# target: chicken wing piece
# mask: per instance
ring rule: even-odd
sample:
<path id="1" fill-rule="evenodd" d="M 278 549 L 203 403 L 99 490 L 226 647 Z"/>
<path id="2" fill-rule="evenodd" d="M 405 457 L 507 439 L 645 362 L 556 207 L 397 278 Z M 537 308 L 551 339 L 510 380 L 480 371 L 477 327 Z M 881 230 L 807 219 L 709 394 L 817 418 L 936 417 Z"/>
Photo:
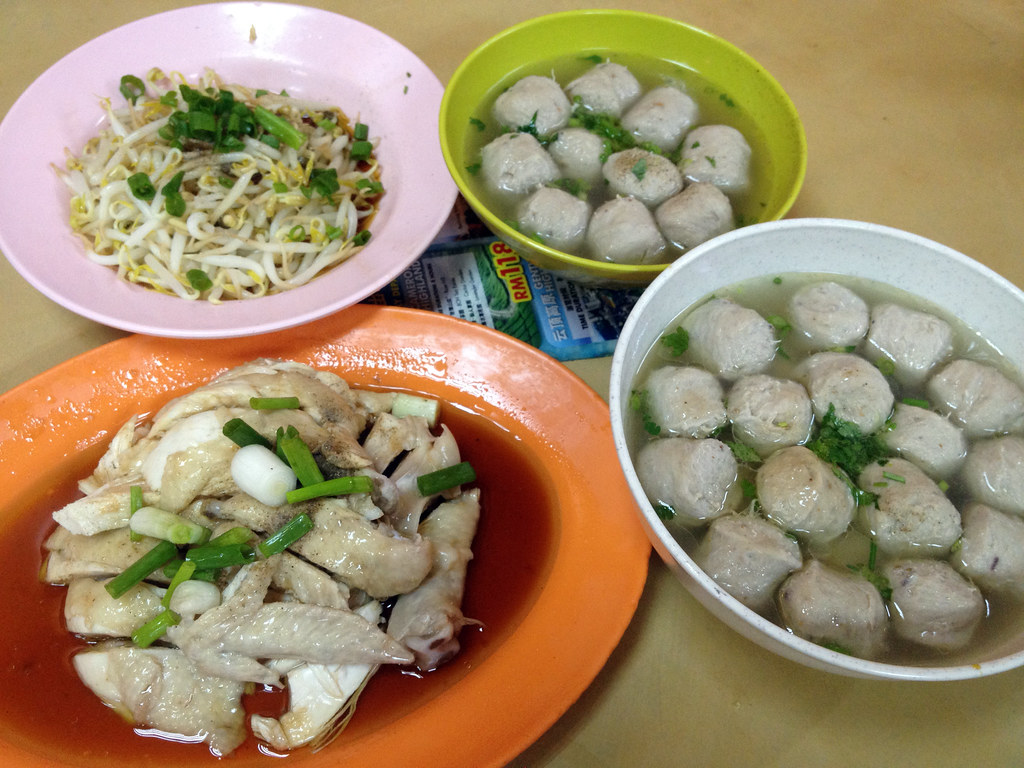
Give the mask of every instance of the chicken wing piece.
<path id="1" fill-rule="evenodd" d="M 326 664 L 363 663 L 410 663 L 414 658 L 403 646 L 361 616 L 350 611 L 292 602 L 263 603 L 264 598 L 278 565 L 278 555 L 242 568 L 225 594 L 231 593 L 222 604 L 202 614 L 194 621 L 171 627 L 166 636 L 205 674 L 237 680 L 276 685 L 280 683 L 279 674 L 261 663 L 259 659 L 297 659 Z"/>
<path id="2" fill-rule="evenodd" d="M 420 533 L 434 545 L 433 567 L 426 580 L 415 590 L 398 598 L 392 611 L 387 631 L 413 651 L 418 669 L 430 672 L 457 654 L 460 648 L 458 636 L 462 627 L 474 621 L 465 618 L 461 611 L 467 568 L 473 555 L 471 547 L 479 519 L 479 489 L 474 489 L 438 506 L 420 525 Z"/>
<path id="3" fill-rule="evenodd" d="M 81 680 L 109 706 L 137 724 L 179 736 L 181 740 L 209 743 L 210 751 L 219 756 L 233 752 L 245 739 L 244 711 L 241 702 L 245 684 L 198 673 L 186 657 L 177 649 L 158 647 L 140 648 L 122 644 L 118 641 L 105 641 L 76 654 L 73 659 L 75 669 Z"/>

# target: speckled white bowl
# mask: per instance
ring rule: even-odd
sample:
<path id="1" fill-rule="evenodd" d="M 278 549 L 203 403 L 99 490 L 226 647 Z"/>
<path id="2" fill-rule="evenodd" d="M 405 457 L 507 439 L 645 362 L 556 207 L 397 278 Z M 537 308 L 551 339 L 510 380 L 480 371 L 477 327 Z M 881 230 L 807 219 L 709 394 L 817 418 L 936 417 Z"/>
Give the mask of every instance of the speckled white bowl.
<path id="1" fill-rule="evenodd" d="M 1019 368 L 1024 361 L 1024 292 L 983 265 L 947 247 L 921 237 L 874 224 L 832 219 L 793 219 L 749 226 L 702 244 L 681 257 L 651 283 L 633 309 L 621 333 L 612 361 L 609 403 L 617 452 L 646 530 L 657 552 L 694 596 L 717 617 L 749 639 L 785 658 L 822 670 L 863 678 L 942 681 L 977 678 L 1024 665 L 1024 633 L 970 656 L 959 655 L 946 666 L 907 666 L 862 660 L 830 650 L 800 638 L 751 611 L 719 587 L 697 565 L 662 524 L 642 488 L 632 463 L 631 443 L 624 430 L 631 388 L 637 371 L 647 353 L 672 320 L 688 306 L 719 289 L 751 278 L 797 272 L 812 272 L 861 277 L 886 282 L 946 308 L 995 345 Z"/>

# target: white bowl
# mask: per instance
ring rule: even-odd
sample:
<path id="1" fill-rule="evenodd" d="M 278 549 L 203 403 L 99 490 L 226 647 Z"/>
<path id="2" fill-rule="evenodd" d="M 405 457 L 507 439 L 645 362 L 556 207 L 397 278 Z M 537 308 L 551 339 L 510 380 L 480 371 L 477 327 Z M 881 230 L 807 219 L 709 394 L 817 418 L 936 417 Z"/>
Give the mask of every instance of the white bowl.
<path id="1" fill-rule="evenodd" d="M 698 567 L 662 523 L 641 486 L 634 468 L 624 425 L 635 374 L 656 340 L 685 308 L 717 290 L 751 278 L 797 272 L 827 273 L 867 278 L 896 286 L 947 309 L 995 345 L 1019 369 L 1024 361 L 1024 293 L 1004 278 L 964 255 L 932 241 L 891 228 L 859 222 L 827 219 L 793 219 L 749 226 L 700 245 L 676 261 L 647 288 L 632 311 L 618 340 L 612 363 L 609 402 L 616 449 L 644 525 L 657 552 L 685 586 L 712 613 L 748 639 L 788 659 L 816 668 L 856 677 L 938 681 L 977 678 L 1024 665 L 1024 633 L 968 657 L 960 655 L 947 666 L 908 666 L 858 659 L 806 641 L 756 614 L 724 591 Z"/>

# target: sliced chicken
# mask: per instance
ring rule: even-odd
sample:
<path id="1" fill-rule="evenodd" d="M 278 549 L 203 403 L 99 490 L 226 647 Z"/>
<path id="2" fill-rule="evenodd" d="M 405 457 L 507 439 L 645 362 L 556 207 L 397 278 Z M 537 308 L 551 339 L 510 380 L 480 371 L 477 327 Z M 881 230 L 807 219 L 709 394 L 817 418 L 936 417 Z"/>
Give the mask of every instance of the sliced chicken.
<path id="1" fill-rule="evenodd" d="M 423 671 L 433 670 L 456 655 L 460 649 L 459 634 L 462 627 L 472 622 L 463 615 L 461 608 L 468 566 L 473 556 L 471 545 L 477 529 L 480 509 L 479 490 L 474 489 L 438 506 L 420 525 L 420 533 L 434 545 L 432 569 L 424 582 L 414 590 L 399 597 L 392 610 L 387 632 L 414 652 L 417 667 Z"/>
<path id="2" fill-rule="evenodd" d="M 117 641 L 104 641 L 73 656 L 73 664 L 80 679 L 109 706 L 134 723 L 161 731 L 185 741 L 207 742 L 214 755 L 225 755 L 237 748 L 246 737 L 243 709 L 241 699 L 245 687 L 243 683 L 201 674 L 178 649 L 160 647 L 140 648 L 121 644 Z"/>
<path id="3" fill-rule="evenodd" d="M 125 638 L 163 610 L 161 603 L 164 591 L 141 582 L 116 599 L 110 596 L 104 586 L 105 581 L 91 578 L 80 578 L 70 582 L 65 598 L 64 614 L 66 627 L 70 632 L 88 636 L 100 635 Z"/>
<path id="4" fill-rule="evenodd" d="M 157 544 L 157 540 L 145 537 L 140 541 L 131 541 L 127 527 L 106 531 L 93 535 L 75 534 L 59 525 L 44 543 L 46 555 L 40 577 L 42 581 L 54 584 L 64 584 L 80 577 L 108 577 L 118 574 Z"/>

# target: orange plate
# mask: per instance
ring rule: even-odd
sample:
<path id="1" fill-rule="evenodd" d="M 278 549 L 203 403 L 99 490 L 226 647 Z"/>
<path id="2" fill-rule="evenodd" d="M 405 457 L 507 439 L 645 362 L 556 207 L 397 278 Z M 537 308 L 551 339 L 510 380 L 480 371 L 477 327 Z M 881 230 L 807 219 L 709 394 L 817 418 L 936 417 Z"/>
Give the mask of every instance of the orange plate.
<path id="1" fill-rule="evenodd" d="M 46 522 L 25 528 L 26 511 L 34 509 L 41 521 L 61 496 L 71 497 L 76 479 L 89 473 L 114 431 L 132 414 L 148 412 L 226 369 L 258 357 L 284 357 L 338 372 L 354 386 L 408 389 L 439 397 L 465 456 L 477 466 L 484 507 L 467 589 L 467 612 L 485 625 L 465 628 L 463 653 L 445 668 L 420 678 L 390 670 L 372 680 L 348 729 L 324 751 L 297 750 L 287 762 L 304 766 L 503 766 L 538 738 L 590 684 L 620 639 L 635 610 L 646 576 L 649 548 L 614 452 L 606 403 L 568 369 L 534 349 L 496 331 L 439 314 L 359 304 L 317 323 L 272 334 L 224 341 L 186 341 L 134 336 L 116 341 L 67 362 L 0 396 L 0 522 L 6 531 L 45 533 Z M 74 713 L 62 711 L 63 690 L 47 690 L 37 700 L 10 701 L 12 677 L 33 673 L 18 657 L 17 633 L 0 629 L 4 652 L 0 688 L 17 717 L 0 716 L 0 763 L 20 766 L 141 764 L 212 765 L 218 762 L 203 745 L 185 745 L 138 736 L 90 695 L 79 706 L 99 708 L 103 734 L 86 745 L 74 735 Z M 14 575 L 8 565 L 0 585 L 0 604 L 37 611 L 24 595 L 32 593 L 35 573 Z M 230 758 L 231 765 L 268 764 L 251 739 Z M 79 687 L 64 654 L 46 661 L 66 667 L 67 689 Z"/>

